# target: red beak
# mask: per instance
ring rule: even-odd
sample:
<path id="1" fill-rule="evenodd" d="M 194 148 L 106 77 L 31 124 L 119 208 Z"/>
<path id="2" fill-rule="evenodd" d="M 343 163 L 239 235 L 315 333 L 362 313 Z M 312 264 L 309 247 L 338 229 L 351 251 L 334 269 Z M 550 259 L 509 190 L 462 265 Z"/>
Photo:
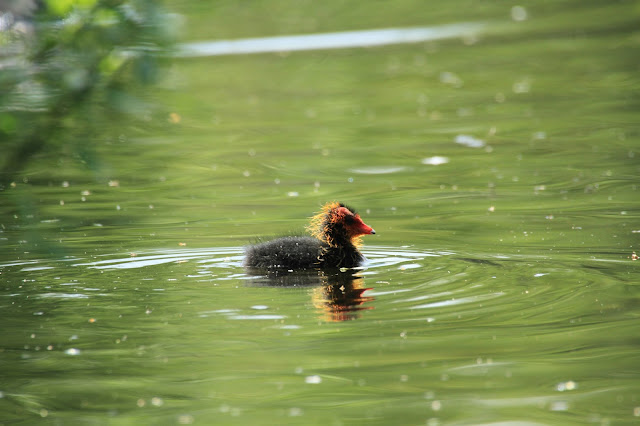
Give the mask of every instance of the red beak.
<path id="1" fill-rule="evenodd" d="M 357 235 L 372 234 L 376 234 L 375 230 L 371 227 L 367 225 L 361 220 L 359 216 L 357 216 L 359 223 L 356 223 L 354 227 L 357 234 Z"/>

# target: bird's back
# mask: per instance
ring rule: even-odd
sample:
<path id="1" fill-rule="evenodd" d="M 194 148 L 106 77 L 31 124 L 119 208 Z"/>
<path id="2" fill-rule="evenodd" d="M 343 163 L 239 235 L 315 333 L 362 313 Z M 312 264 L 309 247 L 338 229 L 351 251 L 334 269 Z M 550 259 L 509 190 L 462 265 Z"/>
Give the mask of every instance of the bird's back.
<path id="1" fill-rule="evenodd" d="M 301 236 L 297 237 L 284 237 L 247 247 L 246 249 L 245 266 L 258 268 L 271 269 L 287 269 L 296 270 L 313 268 L 319 266 L 323 245 L 321 241 L 312 237 Z"/>

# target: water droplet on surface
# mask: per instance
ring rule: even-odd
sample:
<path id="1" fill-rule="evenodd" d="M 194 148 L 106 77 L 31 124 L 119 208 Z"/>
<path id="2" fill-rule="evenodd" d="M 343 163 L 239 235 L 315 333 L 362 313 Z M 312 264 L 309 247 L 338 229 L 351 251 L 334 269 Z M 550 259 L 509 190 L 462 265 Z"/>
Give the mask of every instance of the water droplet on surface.
<path id="1" fill-rule="evenodd" d="M 425 158 L 422 160 L 422 164 L 429 165 L 439 165 L 446 164 L 450 161 L 448 157 L 440 156 L 432 156 L 434 157 L 429 157 Z"/>
<path id="2" fill-rule="evenodd" d="M 565 391 L 569 391 L 577 389 L 577 383 L 571 380 L 570 381 L 558 383 L 556 386 L 556 390 L 561 392 Z"/>
<path id="3" fill-rule="evenodd" d="M 552 403 L 551 402 L 550 409 L 552 411 L 567 411 L 569 407 L 568 403 L 565 401 L 556 401 Z"/>
<path id="4" fill-rule="evenodd" d="M 520 22 L 525 20 L 528 18 L 528 14 L 526 10 L 523 6 L 516 5 L 511 8 L 511 18 L 515 21 Z"/>
<path id="5" fill-rule="evenodd" d="M 289 416 L 291 417 L 295 417 L 302 416 L 304 412 L 303 411 L 301 408 L 293 407 L 289 409 Z"/>
<path id="6" fill-rule="evenodd" d="M 310 375 L 312 376 L 307 376 L 305 379 L 305 383 L 310 384 L 318 384 L 322 382 L 322 378 L 320 376 L 316 375 Z"/>
<path id="7" fill-rule="evenodd" d="M 514 82 L 512 86 L 512 91 L 517 94 L 527 93 L 529 92 L 531 87 L 531 83 L 530 79 L 526 78 L 522 79 L 522 80 Z"/>
<path id="8" fill-rule="evenodd" d="M 182 415 L 178 416 L 178 423 L 181 424 L 192 424 L 194 421 L 194 417 L 190 415 Z"/>
<path id="9" fill-rule="evenodd" d="M 264 305 L 255 305 L 250 307 L 252 308 L 250 309 L 260 310 L 264 310 L 268 309 L 268 306 Z"/>
<path id="10" fill-rule="evenodd" d="M 482 140 L 469 135 L 461 134 L 455 137 L 454 141 L 458 144 L 473 148 L 481 148 L 485 146 L 485 142 Z"/>
<path id="11" fill-rule="evenodd" d="M 450 85 L 455 88 L 459 88 L 463 86 L 463 80 L 457 75 L 451 72 L 442 72 L 440 75 L 440 81 L 445 84 Z"/>

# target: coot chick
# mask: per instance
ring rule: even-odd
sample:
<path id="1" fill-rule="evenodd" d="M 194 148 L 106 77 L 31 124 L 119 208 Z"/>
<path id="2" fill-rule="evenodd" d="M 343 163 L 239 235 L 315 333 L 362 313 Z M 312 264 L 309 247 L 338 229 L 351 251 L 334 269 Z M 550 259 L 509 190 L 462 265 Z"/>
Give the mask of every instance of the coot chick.
<path id="1" fill-rule="evenodd" d="M 357 266 L 365 259 L 358 249 L 361 243 L 361 236 L 367 234 L 375 234 L 374 229 L 365 224 L 355 210 L 341 203 L 333 202 L 325 205 L 320 212 L 311 218 L 310 224 L 307 228 L 313 237 L 301 236 L 284 237 L 247 247 L 244 266 L 262 269 L 275 269 L 296 270 L 316 268 L 348 268 Z"/>

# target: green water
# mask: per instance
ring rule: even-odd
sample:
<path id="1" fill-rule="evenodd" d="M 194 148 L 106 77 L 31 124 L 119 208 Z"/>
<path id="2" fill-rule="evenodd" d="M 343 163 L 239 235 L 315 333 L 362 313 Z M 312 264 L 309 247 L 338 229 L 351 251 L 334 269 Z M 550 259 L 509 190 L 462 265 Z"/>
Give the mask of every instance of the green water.
<path id="1" fill-rule="evenodd" d="M 639 262 L 632 260 L 640 239 L 639 4 L 635 2 L 584 2 L 523 3 L 528 19 L 514 21 L 510 3 L 449 2 L 447 6 L 408 1 L 378 4 L 229 2 L 213 6 L 193 1 L 167 5 L 185 16 L 185 41 L 473 22 L 486 24 L 477 37 L 397 46 L 176 60 L 151 99 L 174 113 L 159 132 L 115 122 L 100 135 L 100 166 L 89 171 L 71 157 L 39 157 L 2 196 L 0 278 L 0 424 L 592 424 L 632 424 L 640 421 Z M 242 247 L 258 238 L 303 231 L 308 217 L 332 199 L 353 205 L 378 234 L 364 238 L 368 267 L 336 276 L 313 273 L 270 280 L 242 269 Z"/>

